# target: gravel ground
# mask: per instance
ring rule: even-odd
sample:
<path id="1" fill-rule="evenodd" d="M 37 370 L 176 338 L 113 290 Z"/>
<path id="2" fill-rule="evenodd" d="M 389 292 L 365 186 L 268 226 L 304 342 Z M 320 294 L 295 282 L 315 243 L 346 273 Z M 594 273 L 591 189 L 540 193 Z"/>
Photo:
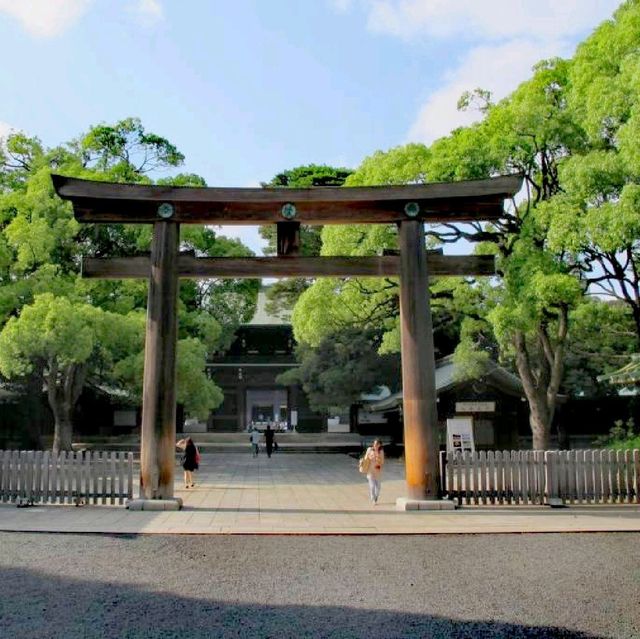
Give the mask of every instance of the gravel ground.
<path id="1" fill-rule="evenodd" d="M 0 638 L 98 638 L 311 637 L 640 637 L 640 534 L 311 537 L 293 536 L 126 536 L 0 533 Z"/>

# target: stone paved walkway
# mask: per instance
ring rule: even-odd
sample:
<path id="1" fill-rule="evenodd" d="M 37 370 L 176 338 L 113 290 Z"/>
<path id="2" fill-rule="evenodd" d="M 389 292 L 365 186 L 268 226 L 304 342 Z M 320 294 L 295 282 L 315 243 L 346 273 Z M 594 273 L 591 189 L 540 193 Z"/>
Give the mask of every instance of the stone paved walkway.
<path id="1" fill-rule="evenodd" d="M 176 495 L 184 499 L 184 510 L 176 512 L 131 512 L 120 506 L 89 506 L 79 507 L 54 505 L 20 509 L 10 505 L 0 505 L 0 530 L 21 531 L 99 533 L 260 534 L 395 534 L 640 531 L 640 507 L 635 505 L 589 506 L 553 510 L 546 507 L 465 507 L 454 512 L 396 512 L 395 499 L 404 495 L 403 465 L 397 460 L 388 460 L 384 473 L 380 503 L 374 507 L 369 503 L 366 479 L 358 473 L 356 460 L 344 455 L 317 454 L 274 454 L 270 460 L 263 452 L 255 459 L 248 454 L 205 454 L 193 489 L 184 490 L 181 469 L 176 470 Z"/>

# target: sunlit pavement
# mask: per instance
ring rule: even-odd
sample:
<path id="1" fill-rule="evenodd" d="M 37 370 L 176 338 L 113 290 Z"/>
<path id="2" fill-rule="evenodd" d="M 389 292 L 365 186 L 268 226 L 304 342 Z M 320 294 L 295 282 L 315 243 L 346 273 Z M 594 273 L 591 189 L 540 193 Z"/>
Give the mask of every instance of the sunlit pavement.
<path id="1" fill-rule="evenodd" d="M 401 461 L 390 459 L 385 466 L 380 501 L 375 507 L 369 502 L 366 478 L 358 473 L 356 460 L 346 455 L 330 454 L 275 454 L 270 458 L 263 452 L 254 459 L 248 449 L 246 453 L 217 453 L 204 455 L 194 488 L 184 489 L 181 469 L 176 467 L 176 495 L 184 500 L 184 510 L 157 512 L 152 511 L 130 512 L 122 506 L 81 506 L 42 505 L 20 509 L 8 504 L 0 506 L 0 531 L 25 531 L 97 533 L 220 534 L 416 534 L 640 531 L 640 505 L 624 505 L 572 507 L 554 510 L 543 506 L 466 506 L 456 511 L 434 512 L 398 512 L 395 508 L 396 499 L 404 495 L 403 467 Z"/>

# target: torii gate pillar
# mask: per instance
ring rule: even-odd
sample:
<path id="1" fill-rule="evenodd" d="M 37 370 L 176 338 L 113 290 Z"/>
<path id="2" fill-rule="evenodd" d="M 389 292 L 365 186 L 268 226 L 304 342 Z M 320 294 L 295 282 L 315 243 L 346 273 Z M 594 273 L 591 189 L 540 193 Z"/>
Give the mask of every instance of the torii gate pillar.
<path id="1" fill-rule="evenodd" d="M 179 224 L 167 221 L 154 222 L 154 228 L 151 252 L 151 272 L 149 280 L 145 349 L 141 443 L 140 495 L 141 499 L 173 499 L 174 493 L 175 440 L 176 432 L 176 378 L 177 312 Z"/>
<path id="2" fill-rule="evenodd" d="M 435 500 L 438 499 L 439 464 L 438 457 L 439 448 L 435 380 L 435 364 L 432 323 L 429 298 L 427 260 L 424 239 L 424 223 L 418 220 L 407 220 L 399 223 L 400 271 L 400 302 L 404 439 L 407 500 Z M 408 507 L 406 499 L 398 503 L 398 507 Z"/>

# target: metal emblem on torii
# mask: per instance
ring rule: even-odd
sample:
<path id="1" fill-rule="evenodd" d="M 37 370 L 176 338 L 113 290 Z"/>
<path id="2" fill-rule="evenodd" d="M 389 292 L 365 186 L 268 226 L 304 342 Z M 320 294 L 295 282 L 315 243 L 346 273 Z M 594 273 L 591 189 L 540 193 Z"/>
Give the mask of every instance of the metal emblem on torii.
<path id="1" fill-rule="evenodd" d="M 503 216 L 504 199 L 511 198 L 521 189 L 521 176 L 506 176 L 472 181 L 403 186 L 286 188 L 193 188 L 105 183 L 52 175 L 57 195 L 72 202 L 76 220 L 85 223 L 148 223 L 154 226 L 151 255 L 126 258 L 84 258 L 82 276 L 92 278 L 149 278 L 144 368 L 141 447 L 140 499 L 174 499 L 176 384 L 177 302 L 179 278 L 231 278 L 353 276 L 400 276 L 401 341 L 406 495 L 402 508 L 439 507 L 439 448 L 436 402 L 434 350 L 428 284 L 429 275 L 494 275 L 494 256 L 447 256 L 425 252 L 424 223 L 494 220 Z M 299 257 L 300 225 L 345 224 L 393 224 L 399 228 L 399 255 L 356 257 Z M 277 256 L 250 258 L 201 258 L 179 253 L 179 224 L 238 225 L 277 224 Z"/>

